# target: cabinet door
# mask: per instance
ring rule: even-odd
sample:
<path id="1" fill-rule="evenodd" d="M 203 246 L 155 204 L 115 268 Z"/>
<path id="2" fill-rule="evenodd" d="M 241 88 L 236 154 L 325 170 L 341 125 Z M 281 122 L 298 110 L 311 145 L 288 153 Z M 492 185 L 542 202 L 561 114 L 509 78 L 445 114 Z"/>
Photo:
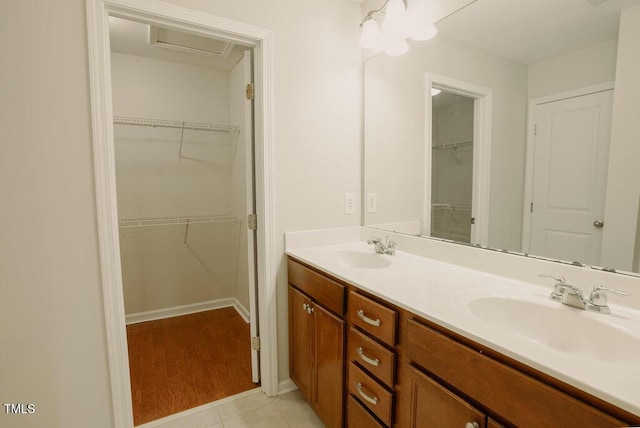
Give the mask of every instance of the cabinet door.
<path id="1" fill-rule="evenodd" d="M 422 373 L 411 366 L 411 404 L 410 427 L 421 428 L 435 427 L 440 428 L 458 428 L 468 426 L 480 428 L 486 428 L 486 416 L 459 397 L 450 392 Z"/>
<path id="2" fill-rule="evenodd" d="M 289 286 L 288 301 L 289 299 L 289 357 L 290 377 L 298 387 L 305 398 L 309 401 L 311 401 L 312 374 L 313 326 L 311 313 L 306 309 L 311 307 L 311 300 L 293 287 Z"/>
<path id="3" fill-rule="evenodd" d="M 328 427 L 341 427 L 343 420 L 343 401 L 344 365 L 345 321 L 333 315 L 321 306 L 313 303 L 313 318 L 315 326 L 315 371 L 314 376 L 315 384 L 312 404 L 318 415 Z"/>
<path id="4" fill-rule="evenodd" d="M 487 424 L 487 428 L 505 428 L 505 426 L 494 420 L 490 418 L 488 418 Z"/>

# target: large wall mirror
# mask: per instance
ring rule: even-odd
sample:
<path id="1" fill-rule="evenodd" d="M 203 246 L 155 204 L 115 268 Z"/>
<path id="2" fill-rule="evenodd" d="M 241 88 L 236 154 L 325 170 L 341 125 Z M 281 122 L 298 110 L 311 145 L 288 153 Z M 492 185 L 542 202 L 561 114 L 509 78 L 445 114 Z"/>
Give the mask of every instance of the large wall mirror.
<path id="1" fill-rule="evenodd" d="M 364 167 L 363 224 L 370 227 L 544 257 L 627 273 L 637 272 L 640 258 L 640 133 L 633 123 L 640 93 L 640 0 L 477 0 L 435 23 L 439 34 L 428 42 L 411 42 L 411 49 L 401 57 L 373 53 L 365 62 Z M 364 3 L 373 9 L 374 0 Z"/>

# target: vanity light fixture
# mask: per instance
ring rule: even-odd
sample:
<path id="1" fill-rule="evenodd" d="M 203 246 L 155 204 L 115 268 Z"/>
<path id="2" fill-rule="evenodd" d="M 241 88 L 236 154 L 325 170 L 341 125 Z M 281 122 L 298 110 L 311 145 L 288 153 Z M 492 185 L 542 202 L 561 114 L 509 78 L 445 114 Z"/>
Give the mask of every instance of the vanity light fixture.
<path id="1" fill-rule="evenodd" d="M 437 30 L 429 16 L 427 0 L 388 0 L 378 9 L 369 11 L 360 25 L 362 29 L 359 44 L 362 48 L 384 50 L 388 55 L 397 56 L 406 53 L 410 47 L 405 40 L 409 37 L 418 41 L 429 40 L 437 34 Z M 381 30 L 374 16 L 379 13 L 385 14 Z"/>

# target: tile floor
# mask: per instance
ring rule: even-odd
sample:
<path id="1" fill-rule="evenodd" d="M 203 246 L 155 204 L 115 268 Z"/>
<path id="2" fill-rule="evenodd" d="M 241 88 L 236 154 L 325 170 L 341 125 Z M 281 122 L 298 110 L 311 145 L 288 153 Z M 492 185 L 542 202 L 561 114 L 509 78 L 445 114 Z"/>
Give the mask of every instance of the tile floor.
<path id="1" fill-rule="evenodd" d="M 286 428 L 290 427 L 301 428 L 323 428 L 324 425 L 304 399 L 298 390 L 287 393 L 277 397 L 268 398 L 260 390 L 248 394 L 244 393 L 240 398 L 204 409 L 184 417 L 166 422 L 159 421 L 146 424 L 139 427 L 174 428 Z"/>

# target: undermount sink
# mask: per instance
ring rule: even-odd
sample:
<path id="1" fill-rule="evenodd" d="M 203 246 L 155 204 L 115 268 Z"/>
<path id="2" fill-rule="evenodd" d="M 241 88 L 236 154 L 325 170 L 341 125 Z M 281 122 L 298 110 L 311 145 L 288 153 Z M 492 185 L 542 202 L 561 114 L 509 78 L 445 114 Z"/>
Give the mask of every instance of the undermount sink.
<path id="1" fill-rule="evenodd" d="M 335 250 L 327 253 L 330 257 L 345 267 L 365 269 L 377 269 L 389 266 L 392 263 L 386 258 L 389 257 L 374 252 L 351 250 Z"/>
<path id="2" fill-rule="evenodd" d="M 601 322 L 588 317 L 578 309 L 559 304 L 555 307 L 535 302 L 506 297 L 491 296 L 475 299 L 468 303 L 469 309 L 474 316 L 487 323 L 516 334 L 529 340 L 556 350 L 616 364 L 640 364 L 640 338 L 613 324 L 607 318 Z M 604 317 L 609 315 L 598 315 Z"/>

